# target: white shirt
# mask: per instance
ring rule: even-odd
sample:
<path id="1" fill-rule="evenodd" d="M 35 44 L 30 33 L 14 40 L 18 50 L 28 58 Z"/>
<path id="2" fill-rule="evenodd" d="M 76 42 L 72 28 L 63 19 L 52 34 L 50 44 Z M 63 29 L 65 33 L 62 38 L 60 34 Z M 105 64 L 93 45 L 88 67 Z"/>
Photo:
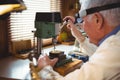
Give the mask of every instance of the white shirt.
<path id="1" fill-rule="evenodd" d="M 96 51 L 97 47 L 97 46 L 92 43 L 90 43 L 88 38 L 86 38 L 84 42 L 80 43 L 80 45 L 79 45 L 81 49 L 81 51 L 84 55 L 85 54 L 89 56 L 92 56 L 95 51 Z"/>

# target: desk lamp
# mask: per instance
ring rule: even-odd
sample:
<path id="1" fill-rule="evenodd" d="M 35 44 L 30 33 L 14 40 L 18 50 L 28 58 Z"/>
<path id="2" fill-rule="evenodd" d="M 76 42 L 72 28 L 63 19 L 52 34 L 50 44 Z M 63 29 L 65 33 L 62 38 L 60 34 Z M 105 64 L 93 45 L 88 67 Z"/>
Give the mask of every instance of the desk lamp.
<path id="1" fill-rule="evenodd" d="M 55 45 L 57 41 L 55 40 L 56 38 L 55 36 L 57 35 L 59 31 L 56 31 L 56 30 L 58 26 L 55 26 L 56 23 L 61 23 L 61 17 L 59 12 L 37 12 L 36 15 L 35 22 L 35 26 L 36 30 L 35 35 L 37 38 L 37 52 L 38 58 L 39 56 L 42 52 L 41 53 L 42 49 L 42 38 L 53 38 L 53 41 L 52 39 L 54 46 L 54 50 L 49 52 L 49 57 L 52 59 L 56 57 L 58 58 L 58 63 L 57 61 L 56 67 L 66 64 L 67 62 L 71 62 L 72 59 L 71 58 L 67 58 L 65 54 L 64 55 L 64 51 L 56 50 L 55 49 Z"/>
<path id="2" fill-rule="evenodd" d="M 23 1 L 24 0 L 0 0 L 0 17 L 4 15 L 5 14 L 6 14 L 10 12 L 19 12 L 26 9 L 26 7 Z"/>
<path id="3" fill-rule="evenodd" d="M 57 29 L 58 26 L 54 26 L 56 25 L 54 24 L 61 23 L 61 17 L 59 12 L 38 12 L 36 13 L 35 22 L 35 29 L 36 27 L 35 35 L 33 36 L 37 37 L 37 52 L 35 48 L 34 51 L 30 54 L 30 58 L 32 62 L 32 64 L 30 64 L 30 66 L 32 74 L 31 77 L 32 75 L 32 79 L 39 79 L 38 72 L 39 71 L 37 65 L 37 60 L 42 53 L 42 39 L 45 38 L 43 39 L 48 38 L 53 38 L 53 42 L 52 40 L 53 44 L 57 44 L 56 43 L 56 39 L 55 41 L 56 37 L 55 36 L 57 35 L 59 31 Z M 58 60 L 58 61 L 54 67 L 58 67 L 63 65 L 69 62 L 72 62 L 72 58 L 65 55 L 64 52 L 65 51 L 55 50 L 55 45 L 54 46 L 54 50 L 49 52 L 49 55 L 50 59 L 56 58 L 57 56 Z"/>

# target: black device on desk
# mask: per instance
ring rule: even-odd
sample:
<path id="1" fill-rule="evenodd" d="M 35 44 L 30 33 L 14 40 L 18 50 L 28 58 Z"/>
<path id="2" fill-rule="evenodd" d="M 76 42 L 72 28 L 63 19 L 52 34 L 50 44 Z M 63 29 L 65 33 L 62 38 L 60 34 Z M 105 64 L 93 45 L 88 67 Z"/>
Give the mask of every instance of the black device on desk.
<path id="1" fill-rule="evenodd" d="M 74 54 L 69 54 L 71 57 L 81 60 L 84 62 L 87 62 L 89 60 L 89 56 L 88 55 L 84 56 L 86 55 L 80 55 L 76 54 L 72 53 Z"/>
<path id="2" fill-rule="evenodd" d="M 49 56 L 51 59 L 56 58 L 58 58 L 58 60 L 56 64 L 55 63 L 55 67 L 58 67 L 70 62 L 72 62 L 72 58 L 70 56 L 66 56 L 64 53 L 64 51 L 54 50 L 49 52 Z"/>

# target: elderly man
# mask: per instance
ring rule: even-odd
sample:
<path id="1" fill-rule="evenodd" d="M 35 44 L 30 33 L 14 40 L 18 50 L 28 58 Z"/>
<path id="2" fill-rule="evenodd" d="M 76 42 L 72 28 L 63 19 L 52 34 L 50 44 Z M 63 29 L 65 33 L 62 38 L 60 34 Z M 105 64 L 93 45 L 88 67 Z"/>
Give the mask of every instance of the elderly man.
<path id="1" fill-rule="evenodd" d="M 53 70 L 51 66 L 55 66 L 54 65 L 57 60 L 58 59 L 51 60 L 46 56 L 43 57 L 38 60 L 38 65 L 41 69 L 40 73 L 38 74 L 40 75 L 42 79 L 57 80 L 120 80 L 120 0 L 81 0 L 81 9 L 79 13 L 81 18 L 83 19 L 82 26 L 82 27 L 85 31 L 87 34 L 89 38 L 91 43 L 93 43 L 98 46 L 98 47 L 94 54 L 90 57 L 89 61 L 83 64 L 81 68 L 74 71 L 65 76 L 64 77 L 59 75 L 58 73 Z M 71 17 L 68 16 L 64 18 L 64 20 L 69 19 L 68 22 L 67 26 L 71 31 L 74 37 L 80 42 L 84 43 L 84 39 L 86 39 L 80 35 L 82 34 L 78 31 L 73 23 L 74 23 L 74 19 Z"/>

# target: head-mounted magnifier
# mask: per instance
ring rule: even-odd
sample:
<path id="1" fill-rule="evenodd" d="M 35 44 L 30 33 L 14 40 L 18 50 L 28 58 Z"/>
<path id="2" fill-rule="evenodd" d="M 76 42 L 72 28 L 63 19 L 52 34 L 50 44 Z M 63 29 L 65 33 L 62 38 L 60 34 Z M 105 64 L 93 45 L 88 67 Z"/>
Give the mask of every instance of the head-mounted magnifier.
<path id="1" fill-rule="evenodd" d="M 113 4 L 109 4 L 102 6 L 95 7 L 83 10 L 82 9 L 79 13 L 79 17 L 82 18 L 90 14 L 101 11 L 115 8 L 119 8 L 120 7 L 120 3 L 111 3 Z"/>

